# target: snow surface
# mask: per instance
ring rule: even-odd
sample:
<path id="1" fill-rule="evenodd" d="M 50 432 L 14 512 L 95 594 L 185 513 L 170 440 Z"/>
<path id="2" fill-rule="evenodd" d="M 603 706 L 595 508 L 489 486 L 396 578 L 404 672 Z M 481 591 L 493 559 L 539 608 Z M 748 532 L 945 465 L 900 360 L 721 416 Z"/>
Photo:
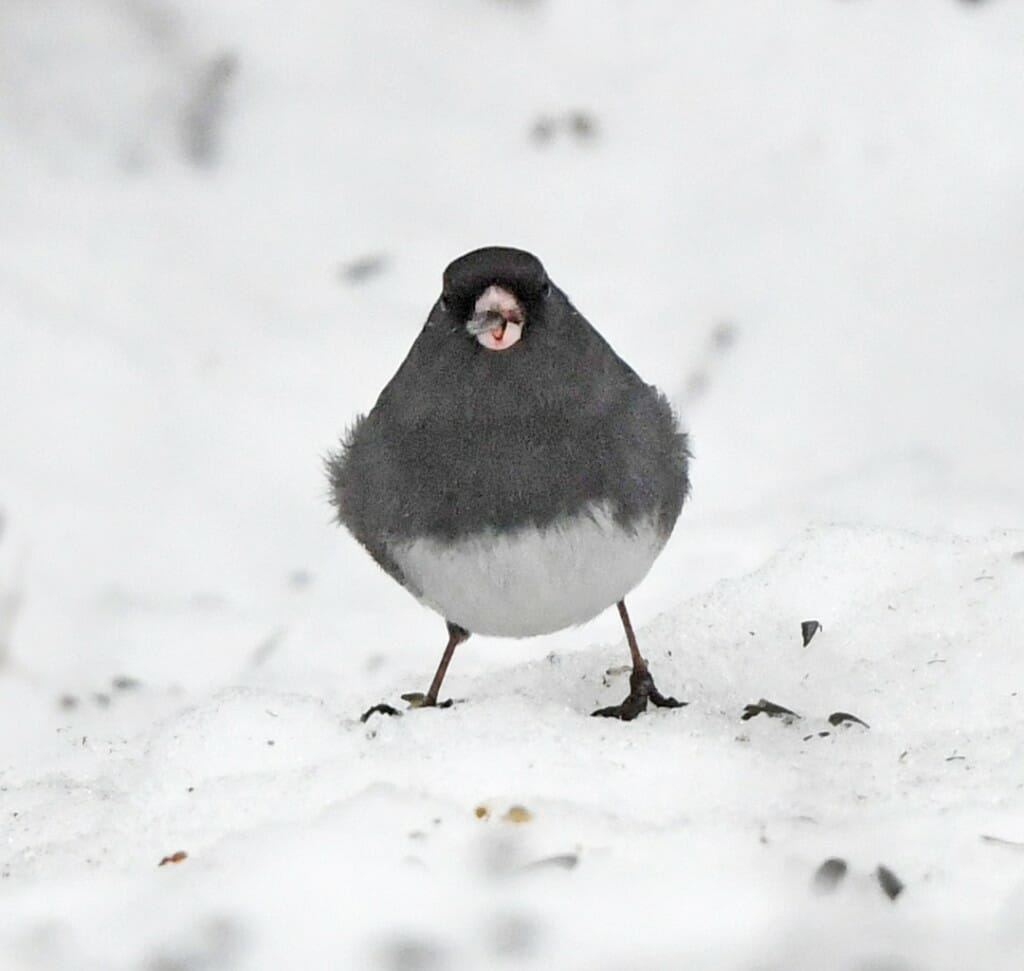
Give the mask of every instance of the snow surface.
<path id="1" fill-rule="evenodd" d="M 363 0 L 254 5 L 236 0 L 12 0 L 0 9 L 0 964 L 2 969 L 429 968 L 1017 969 L 1024 967 L 1024 273 L 1024 7 L 1008 2 L 497 0 Z M 443 625 L 382 574 L 329 517 L 320 458 L 397 367 L 435 296 L 444 264 L 469 248 L 497 242 L 529 247 L 629 362 L 676 400 L 694 436 L 694 494 L 667 549 L 629 606 L 660 688 L 691 703 L 623 724 L 587 716 L 624 696 L 626 651 L 614 611 L 583 628 L 525 642 L 474 638 L 457 653 L 446 686 L 460 705 L 360 724 L 364 707 L 427 686 L 444 640 Z M 849 873 L 832 894 L 814 890 L 813 875 L 827 857 L 844 858 Z M 739 716 L 762 697 L 799 712 L 801 720 Z M 882 863 L 906 886 L 890 901 L 873 874 Z M 814 618 L 824 627 L 804 648 L 799 624 Z M 869 724 L 830 725 L 841 710 Z"/>

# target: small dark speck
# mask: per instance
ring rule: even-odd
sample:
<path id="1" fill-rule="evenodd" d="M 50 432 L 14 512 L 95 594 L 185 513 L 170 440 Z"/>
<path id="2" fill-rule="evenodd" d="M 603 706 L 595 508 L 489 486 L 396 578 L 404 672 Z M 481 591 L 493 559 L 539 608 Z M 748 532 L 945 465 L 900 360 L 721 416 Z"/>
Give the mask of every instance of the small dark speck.
<path id="1" fill-rule="evenodd" d="M 890 900 L 894 900 L 901 894 L 904 889 L 904 884 L 895 874 L 892 870 L 885 866 L 880 864 L 875 871 L 875 876 L 879 883 L 883 891 Z"/>
<path id="2" fill-rule="evenodd" d="M 577 138 L 588 140 L 594 138 L 597 134 L 597 125 L 596 120 L 589 112 L 578 110 L 570 113 L 567 120 L 569 129 Z"/>
<path id="3" fill-rule="evenodd" d="M 771 717 L 777 717 L 783 719 L 786 723 L 790 723 L 794 720 L 802 718 L 799 714 L 785 707 L 762 698 L 755 704 L 748 704 L 744 708 L 741 720 L 747 721 L 760 714 L 765 714 Z"/>
<path id="4" fill-rule="evenodd" d="M 1013 552 L 1011 557 L 1011 561 L 1020 564 L 1024 565 L 1024 550 Z"/>
<path id="5" fill-rule="evenodd" d="M 158 865 L 161 867 L 171 864 L 177 864 L 187 859 L 188 855 L 185 851 L 179 850 L 162 858 Z"/>
<path id="6" fill-rule="evenodd" d="M 309 571 L 302 569 L 298 569 L 291 572 L 288 577 L 288 584 L 289 588 L 295 591 L 303 590 L 309 587 L 312 582 L 312 575 Z"/>
<path id="7" fill-rule="evenodd" d="M 358 285 L 364 283 L 381 274 L 387 268 L 387 258 L 381 254 L 370 254 L 358 257 L 341 264 L 338 269 L 339 278 L 344 282 L 353 285 Z"/>
<path id="8" fill-rule="evenodd" d="M 274 746 L 275 744 L 275 740 L 271 739 L 270 739 L 265 743 L 269 746 Z"/>
<path id="9" fill-rule="evenodd" d="M 961 761 L 966 761 L 966 756 L 957 754 L 949 755 L 945 760 L 946 762 Z"/>
<path id="10" fill-rule="evenodd" d="M 140 682 L 134 678 L 126 676 L 118 676 L 112 680 L 111 684 L 114 689 L 118 691 L 126 691 L 136 689 L 140 687 Z"/>
<path id="11" fill-rule="evenodd" d="M 848 871 L 848 866 L 845 860 L 838 858 L 828 858 L 816 870 L 813 880 L 814 887 L 821 892 L 833 892 L 845 877 Z"/>
<path id="12" fill-rule="evenodd" d="M 195 787 L 190 785 L 187 789 L 187 793 L 191 793 L 195 791 Z"/>
<path id="13" fill-rule="evenodd" d="M 111 703 L 111 697 L 107 694 L 100 692 L 96 692 L 92 697 L 94 702 L 98 707 L 105 708 L 109 707 Z"/>
<path id="14" fill-rule="evenodd" d="M 60 707 L 65 710 L 71 710 L 77 707 L 79 702 L 77 696 L 66 694 L 59 698 L 58 702 Z"/>
<path id="15" fill-rule="evenodd" d="M 858 724 L 866 728 L 870 727 L 867 723 L 858 717 L 848 712 L 837 711 L 828 716 L 828 721 L 831 725 L 836 726 L 843 724 Z"/>
<path id="16" fill-rule="evenodd" d="M 801 634 L 804 647 L 808 646 L 812 639 L 821 628 L 821 624 L 816 620 L 806 620 L 801 623 Z"/>

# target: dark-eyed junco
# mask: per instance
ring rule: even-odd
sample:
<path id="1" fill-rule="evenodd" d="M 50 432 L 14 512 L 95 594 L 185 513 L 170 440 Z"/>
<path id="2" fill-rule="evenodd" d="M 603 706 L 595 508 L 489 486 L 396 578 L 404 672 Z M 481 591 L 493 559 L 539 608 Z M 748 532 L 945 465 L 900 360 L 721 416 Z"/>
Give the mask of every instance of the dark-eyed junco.
<path id="1" fill-rule="evenodd" d="M 628 698 L 593 714 L 632 719 L 648 704 L 676 708 L 680 703 L 659 693 L 636 643 L 623 598 L 642 580 L 667 541 L 689 490 L 687 440 L 664 396 L 637 376 L 551 281 L 539 260 L 527 251 L 489 246 L 453 261 L 444 272 L 442 293 L 406 358 L 369 413 L 358 420 L 328 462 L 331 496 L 339 519 L 387 573 L 446 620 L 449 640 L 428 692 L 414 700 L 423 707 L 437 705 L 439 689 L 454 651 L 472 633 L 519 638 L 548 633 L 585 622 L 615 603 L 625 628 L 633 665 Z"/>

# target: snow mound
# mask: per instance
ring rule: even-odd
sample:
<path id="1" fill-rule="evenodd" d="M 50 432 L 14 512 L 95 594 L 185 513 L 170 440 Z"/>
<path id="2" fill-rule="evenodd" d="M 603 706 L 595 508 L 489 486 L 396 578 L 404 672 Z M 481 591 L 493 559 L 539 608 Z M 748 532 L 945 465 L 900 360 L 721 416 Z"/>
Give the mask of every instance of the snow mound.
<path id="1" fill-rule="evenodd" d="M 651 711 L 629 725 L 587 715 L 625 692 L 624 675 L 603 672 L 626 658 L 622 643 L 523 663 L 497 675 L 451 676 L 456 707 L 360 722 L 355 715 L 372 699 L 360 681 L 288 694 L 250 686 L 217 692 L 155 717 L 125 705 L 166 706 L 143 685 L 113 700 L 103 719 L 64 712 L 57 730 L 74 741 L 48 766 L 4 773 L 0 809 L 8 823 L 2 947 L 32 967 L 242 967 L 317 966 L 326 954 L 347 967 L 480 967 L 511 960 L 533 967 L 691 966 L 712 968 L 817 967 L 823 948 L 835 968 L 967 966 L 1012 967 L 1023 907 L 1019 692 L 1024 689 L 1024 562 L 1024 533 L 1005 532 L 971 542 L 854 526 L 820 526 L 810 530 L 749 576 L 726 581 L 641 628 L 638 636 L 660 684 L 691 702 L 681 711 Z M 848 874 L 831 893 L 813 890 L 814 873 L 827 858 L 843 858 Z M 742 717 L 746 706 L 765 698 L 800 715 Z M 886 866 L 905 887 L 894 901 L 885 895 L 875 871 Z M 822 627 L 804 647 L 799 626 L 810 618 Z M 828 720 L 835 711 L 855 715 L 869 726 Z M 180 849 L 182 861 L 156 865 Z"/>

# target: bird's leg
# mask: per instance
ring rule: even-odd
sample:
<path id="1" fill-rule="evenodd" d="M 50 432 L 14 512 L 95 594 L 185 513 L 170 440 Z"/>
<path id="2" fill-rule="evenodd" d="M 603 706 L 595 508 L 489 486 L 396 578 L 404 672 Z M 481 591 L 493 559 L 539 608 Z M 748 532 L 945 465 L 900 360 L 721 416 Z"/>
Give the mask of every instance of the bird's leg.
<path id="1" fill-rule="evenodd" d="M 666 697 L 659 692 L 652 678 L 645 660 L 640 654 L 624 599 L 616 604 L 625 632 L 632 660 L 632 671 L 630 677 L 630 692 L 626 699 L 619 705 L 602 708 L 593 712 L 594 716 L 618 718 L 627 721 L 635 718 L 646 709 L 648 701 L 658 707 L 678 708 L 687 704 L 670 697 Z"/>
<path id="2" fill-rule="evenodd" d="M 439 703 L 437 699 L 441 686 L 456 647 L 469 638 L 470 633 L 460 626 L 446 621 L 449 638 L 439 665 L 426 695 L 419 693 L 408 693 L 401 696 L 411 708 L 434 707 L 447 708 L 453 703 L 450 699 Z M 372 706 L 359 719 L 365 723 L 372 714 L 399 715 L 399 711 L 390 705 L 383 703 Z"/>
<path id="3" fill-rule="evenodd" d="M 451 705 L 451 700 L 439 704 L 437 698 L 444 678 L 456 647 L 469 638 L 470 634 L 467 630 L 446 620 L 449 639 L 431 684 L 425 696 L 411 695 L 403 695 L 404 699 L 411 702 L 414 707 L 447 707 Z"/>

